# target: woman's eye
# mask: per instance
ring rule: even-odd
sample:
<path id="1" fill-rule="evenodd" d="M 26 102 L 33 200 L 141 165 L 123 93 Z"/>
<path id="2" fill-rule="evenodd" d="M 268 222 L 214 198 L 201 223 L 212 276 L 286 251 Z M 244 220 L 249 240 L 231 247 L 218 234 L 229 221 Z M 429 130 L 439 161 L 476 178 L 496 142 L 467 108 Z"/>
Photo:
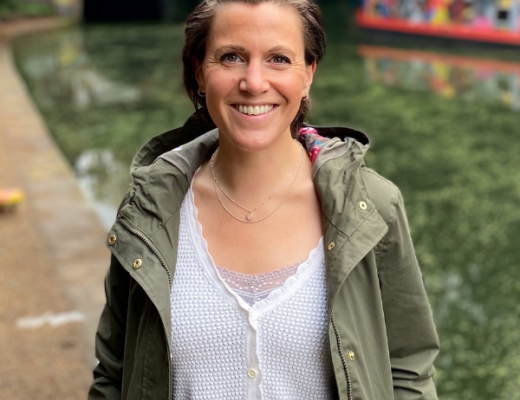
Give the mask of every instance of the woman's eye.
<path id="1" fill-rule="evenodd" d="M 228 54 L 224 54 L 221 58 L 221 61 L 231 62 L 232 63 L 238 62 L 240 60 L 238 56 L 236 54 L 230 53 L 226 53 Z"/>
<path id="2" fill-rule="evenodd" d="M 287 57 L 280 55 L 274 55 L 272 59 L 274 63 L 281 64 L 285 63 L 289 63 L 290 65 L 290 61 Z"/>

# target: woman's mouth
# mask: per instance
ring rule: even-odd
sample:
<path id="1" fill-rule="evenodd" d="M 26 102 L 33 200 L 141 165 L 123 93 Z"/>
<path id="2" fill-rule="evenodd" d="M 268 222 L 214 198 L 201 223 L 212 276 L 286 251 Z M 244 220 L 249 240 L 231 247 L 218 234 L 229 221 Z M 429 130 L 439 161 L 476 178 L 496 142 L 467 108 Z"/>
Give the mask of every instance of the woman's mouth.
<path id="1" fill-rule="evenodd" d="M 252 106 L 250 105 L 245 105 L 235 104 L 234 106 L 240 113 L 248 115 L 255 115 L 255 116 L 269 113 L 276 105 L 271 104 L 259 105 Z"/>

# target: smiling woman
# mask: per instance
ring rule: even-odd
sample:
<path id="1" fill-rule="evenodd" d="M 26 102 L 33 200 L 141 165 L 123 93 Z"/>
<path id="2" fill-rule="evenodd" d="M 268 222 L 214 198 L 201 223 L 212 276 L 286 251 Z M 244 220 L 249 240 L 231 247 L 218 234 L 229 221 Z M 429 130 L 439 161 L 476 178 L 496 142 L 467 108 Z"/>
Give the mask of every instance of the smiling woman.
<path id="1" fill-rule="evenodd" d="M 252 11 L 243 7 L 267 4 L 282 6 L 290 14 L 294 14 L 289 16 L 293 21 L 296 13 L 297 20 L 295 24 L 287 24 L 287 21 L 276 21 L 278 30 L 298 30 L 298 41 L 303 42 L 304 50 L 304 60 L 306 65 L 317 64 L 323 58 L 325 51 L 325 35 L 320 10 L 310 1 L 291 0 L 279 1 L 252 0 L 237 2 L 226 0 L 211 0 L 202 2 L 200 6 L 193 12 L 186 24 L 186 41 L 183 54 L 184 70 L 184 82 L 190 97 L 197 108 L 202 106 L 202 111 L 205 111 L 205 100 L 198 91 L 199 85 L 196 78 L 195 67 L 201 64 L 206 54 L 206 45 L 211 36 L 210 32 L 216 32 L 214 21 L 219 8 L 229 3 L 242 4 L 242 11 Z M 298 129 L 302 124 L 309 109 L 309 103 L 308 98 L 304 98 L 301 103 L 299 111 L 291 126 L 293 135 L 297 135 Z M 262 40 L 274 53 L 278 50 L 266 38 L 267 31 L 263 31 L 258 40 Z M 251 26 L 250 21 L 251 14 L 247 14 L 242 21 L 244 25 Z M 225 33 L 230 34 L 231 30 L 224 25 L 219 29 L 223 29 Z M 265 14 L 266 22 L 270 21 L 273 16 Z M 280 12 L 275 12 L 275 16 L 280 17 Z M 288 58 L 284 62 L 291 62 Z M 281 57 L 278 62 L 283 61 Z"/>
<path id="2" fill-rule="evenodd" d="M 219 6 L 226 10 L 215 15 L 206 46 L 206 52 L 203 61 L 195 60 L 196 65 L 195 76 L 201 93 L 206 93 L 205 107 L 222 135 L 242 148 L 249 148 L 255 144 L 242 141 L 260 141 L 256 145 L 263 146 L 277 137 L 290 138 L 290 126 L 310 88 L 317 61 L 306 65 L 301 19 L 294 9 L 267 3 L 256 5 L 237 3 Z M 260 107 L 265 110 L 260 114 Z"/>
<path id="3" fill-rule="evenodd" d="M 89 399 L 371 399 L 436 399 L 432 368 L 439 344 L 412 244 L 400 190 L 365 166 L 363 157 L 368 148 L 368 137 L 349 128 L 312 128 L 304 124 L 314 72 L 326 49 L 319 8 L 309 0 L 206 0 L 199 5 L 186 22 L 186 42 L 183 54 L 185 87 L 197 111 L 185 125 L 151 140 L 136 156 L 132 170 L 133 186 L 124 199 L 107 241 L 113 257 L 106 281 L 107 303 L 99 324 L 97 347 L 98 363 Z"/>

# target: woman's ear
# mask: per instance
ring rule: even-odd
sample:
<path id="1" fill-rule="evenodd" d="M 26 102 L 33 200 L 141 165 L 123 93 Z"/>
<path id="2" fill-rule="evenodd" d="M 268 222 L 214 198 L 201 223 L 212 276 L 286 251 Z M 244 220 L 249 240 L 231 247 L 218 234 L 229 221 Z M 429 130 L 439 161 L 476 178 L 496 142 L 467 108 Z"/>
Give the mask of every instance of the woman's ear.
<path id="1" fill-rule="evenodd" d="M 194 67 L 195 73 L 195 78 L 201 91 L 205 93 L 205 87 L 204 76 L 202 70 L 202 63 L 198 60 L 197 60 L 195 56 L 192 56 L 191 60 Z"/>
<path id="2" fill-rule="evenodd" d="M 312 64 L 306 66 L 306 73 L 303 93 L 305 94 L 301 96 L 304 97 L 308 95 L 310 91 L 311 85 L 313 80 L 313 76 L 315 72 L 317 64 L 314 60 Z"/>

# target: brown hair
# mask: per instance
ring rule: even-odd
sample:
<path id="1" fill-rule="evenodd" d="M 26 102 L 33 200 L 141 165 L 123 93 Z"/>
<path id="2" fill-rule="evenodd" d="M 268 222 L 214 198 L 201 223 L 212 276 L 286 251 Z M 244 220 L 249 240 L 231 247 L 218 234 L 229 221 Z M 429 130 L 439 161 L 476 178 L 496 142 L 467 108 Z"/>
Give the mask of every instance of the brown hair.
<path id="1" fill-rule="evenodd" d="M 321 13 L 318 6 L 311 0 L 203 0 L 188 17 L 185 27 L 185 44 L 183 50 L 183 79 L 186 90 L 197 111 L 201 112 L 204 117 L 211 120 L 210 116 L 206 107 L 205 98 L 198 94 L 199 87 L 196 78 L 195 72 L 198 65 L 194 65 L 193 60 L 200 64 L 204 60 L 206 47 L 212 22 L 216 14 L 219 5 L 228 3 L 237 2 L 256 5 L 262 3 L 269 3 L 286 6 L 291 6 L 300 16 L 303 23 L 303 32 L 305 52 L 305 63 L 310 66 L 314 61 L 319 62 L 324 55 L 326 46 L 325 37 Z M 291 133 L 295 136 L 302 125 L 310 107 L 309 97 L 302 99 L 299 110 L 291 125 Z"/>

